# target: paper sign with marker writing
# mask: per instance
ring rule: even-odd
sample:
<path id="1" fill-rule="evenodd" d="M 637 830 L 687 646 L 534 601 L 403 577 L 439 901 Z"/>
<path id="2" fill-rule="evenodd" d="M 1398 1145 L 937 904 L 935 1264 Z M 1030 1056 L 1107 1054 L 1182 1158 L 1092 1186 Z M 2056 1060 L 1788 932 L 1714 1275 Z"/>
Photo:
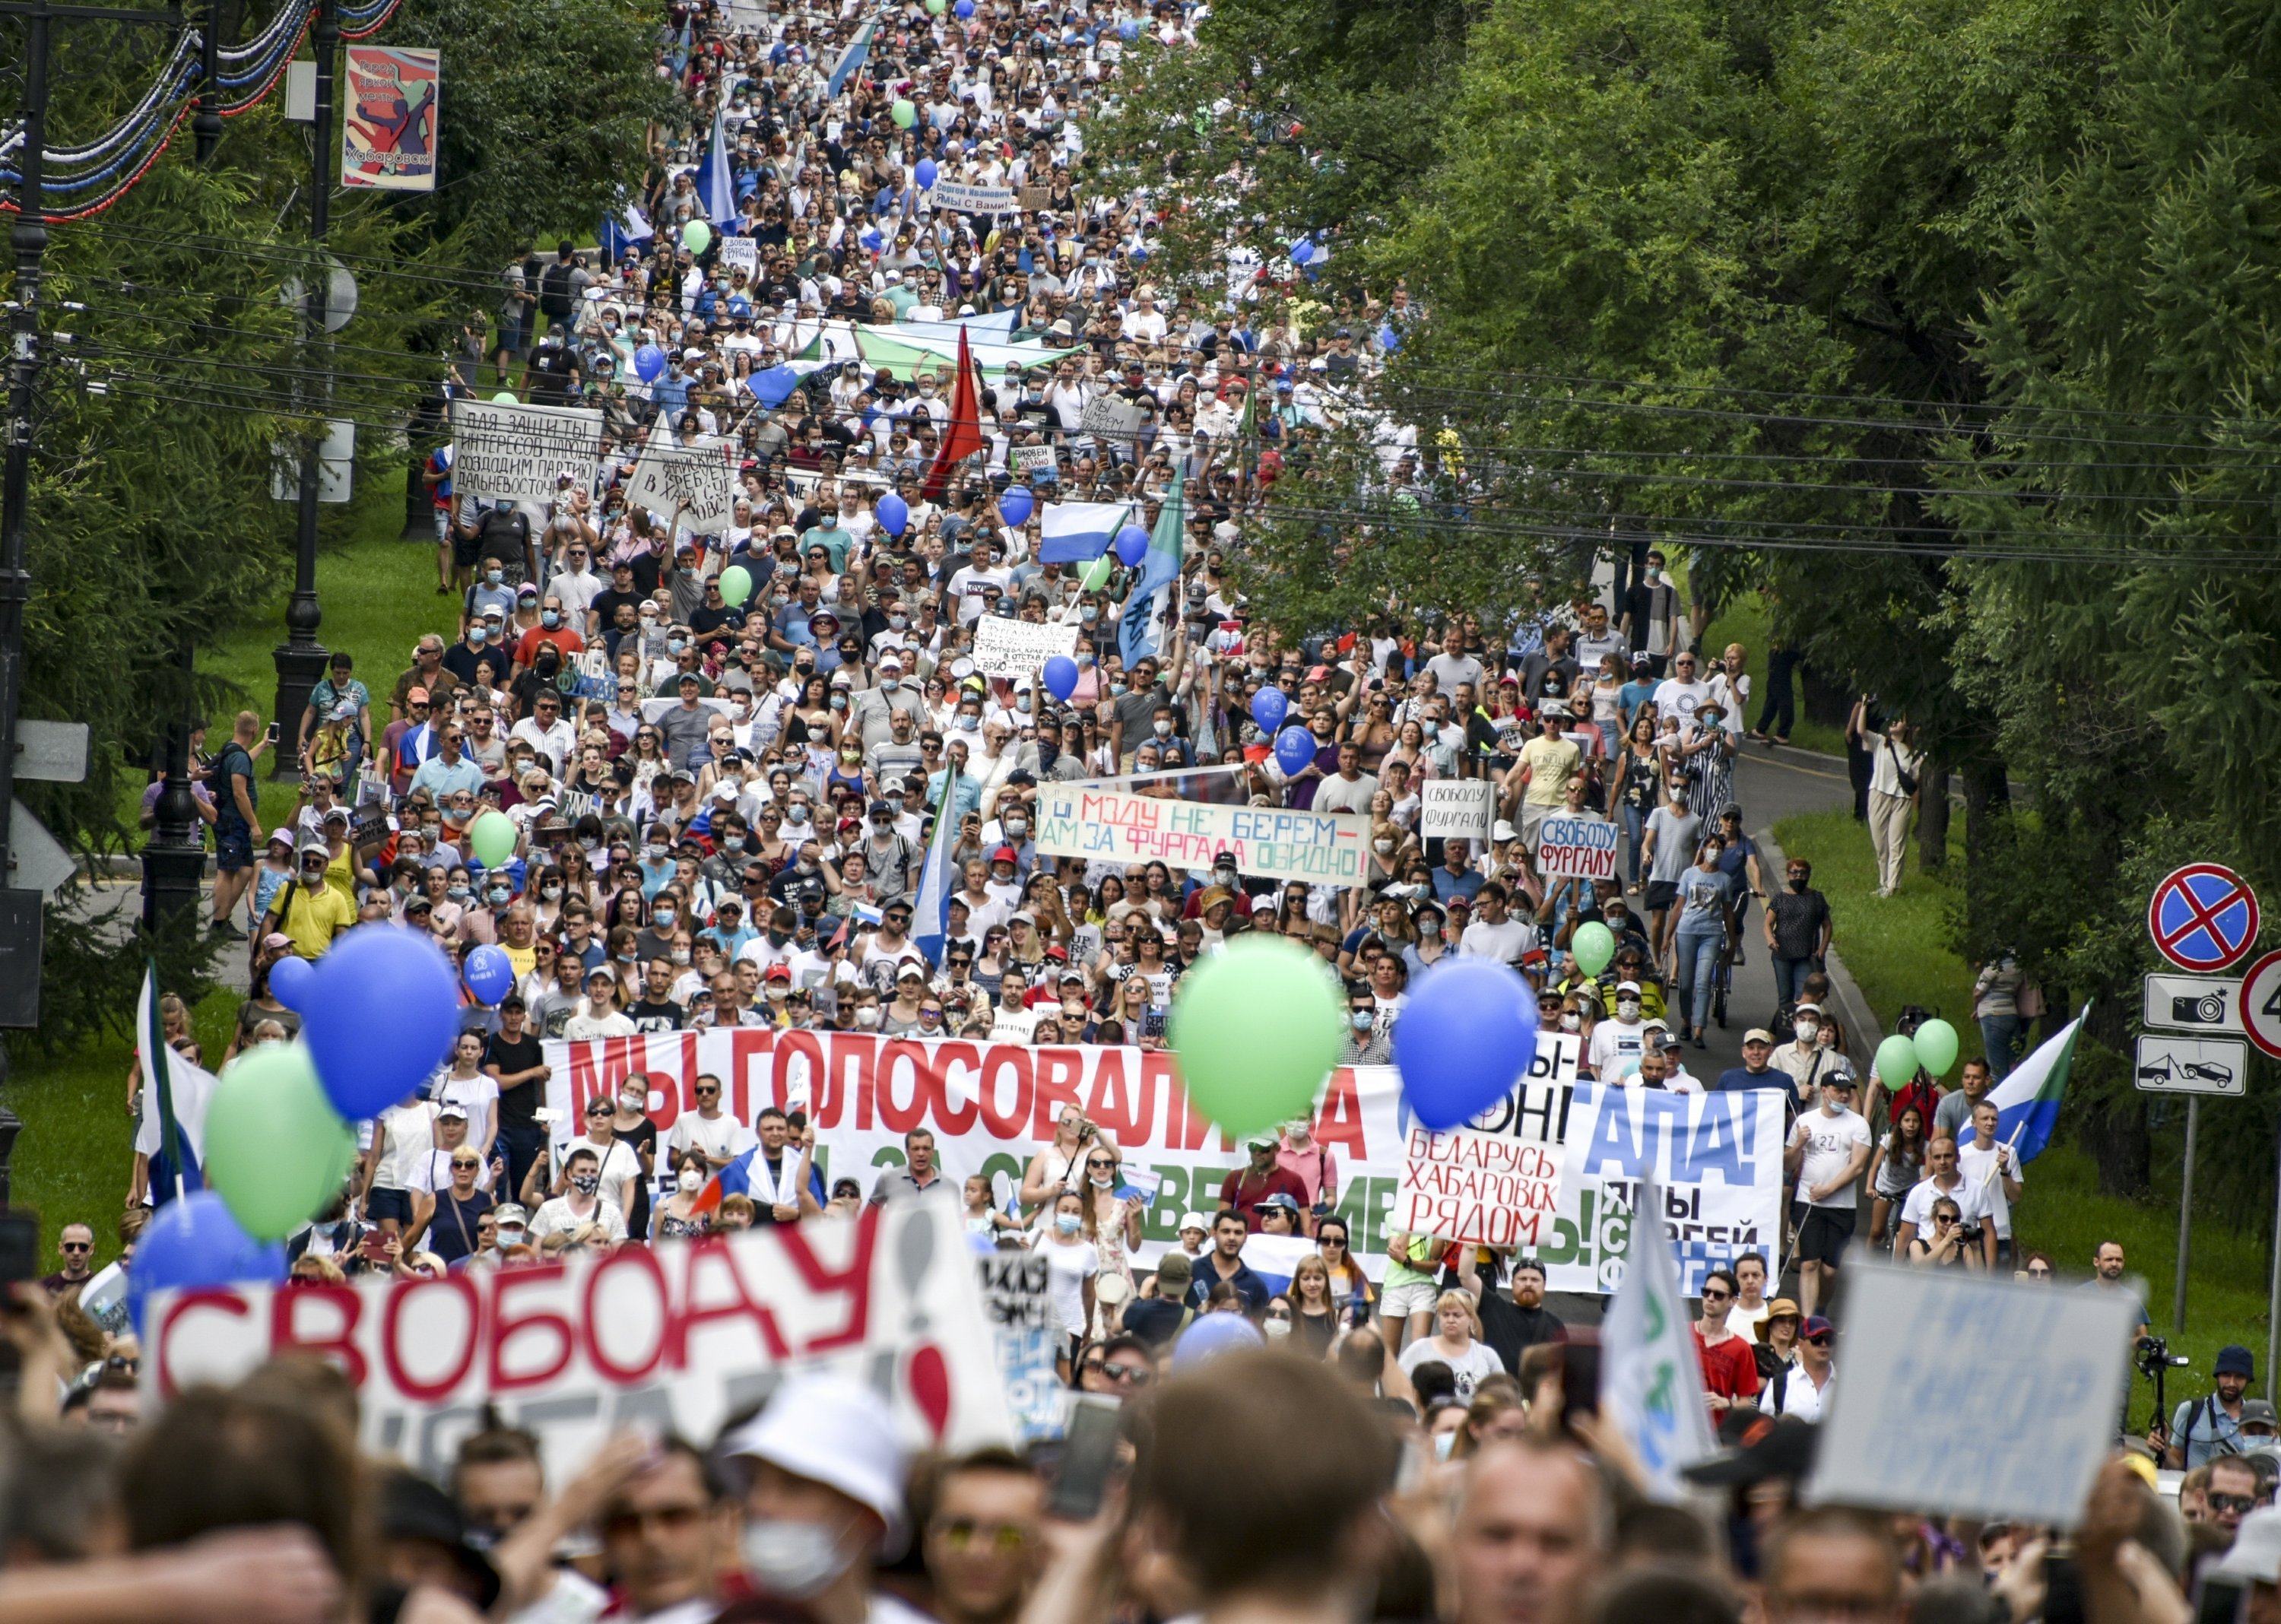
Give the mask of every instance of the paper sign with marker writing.
<path id="1" fill-rule="evenodd" d="M 1367 878 L 1368 820 L 1361 815 L 1230 806 L 1164 800 L 1091 785 L 1042 785 L 1035 843 L 1040 853 L 1127 863 L 1159 861 L 1179 867 L 1209 867 L 1218 851 L 1230 852 L 1245 875 L 1334 885 L 1361 885 Z"/>
<path id="2" fill-rule="evenodd" d="M 2028 1287 L 1945 1270 L 1918 1271 L 1848 1264 L 1860 1270 L 1847 1290 L 1844 1323 L 1809 1501 L 2072 1527 L 2079 1521 L 2096 1473 L 2112 1450 L 2126 1389 L 2137 1304 L 2127 1293 Z"/>
<path id="3" fill-rule="evenodd" d="M 1421 839 L 1450 838 L 1488 842 L 1492 830 L 1496 787 L 1488 780 L 1432 780 L 1420 786 L 1419 835 Z"/>
<path id="4" fill-rule="evenodd" d="M 685 506 L 685 523 L 697 534 L 719 534 L 733 523 L 737 468 L 732 443 L 720 437 L 699 436 L 682 446 L 653 441 L 643 452 L 628 489 L 629 501 L 669 520 Z"/>
<path id="5" fill-rule="evenodd" d="M 1618 824 L 1599 818 L 1556 816 L 1546 818 L 1542 825 L 1536 855 L 1539 872 L 1546 878 L 1576 878 L 1592 880 L 1614 879 L 1617 875 Z"/>
<path id="6" fill-rule="evenodd" d="M 1034 677 L 1049 659 L 1074 654 L 1079 628 L 1074 623 L 1058 625 L 1029 623 L 987 615 L 976 622 L 973 656 L 976 670 L 985 676 L 1019 678 Z"/>
<path id="7" fill-rule="evenodd" d="M 1394 1227 L 1404 1232 L 1495 1247 L 1518 1247 L 1533 1254 L 1550 1240 L 1556 1213 L 1581 1044 L 1572 1034 L 1539 1032 L 1535 1063 L 1511 1094 L 1465 1125 L 1438 1133 L 1412 1121 L 1409 1128 L 1395 1207 Z"/>

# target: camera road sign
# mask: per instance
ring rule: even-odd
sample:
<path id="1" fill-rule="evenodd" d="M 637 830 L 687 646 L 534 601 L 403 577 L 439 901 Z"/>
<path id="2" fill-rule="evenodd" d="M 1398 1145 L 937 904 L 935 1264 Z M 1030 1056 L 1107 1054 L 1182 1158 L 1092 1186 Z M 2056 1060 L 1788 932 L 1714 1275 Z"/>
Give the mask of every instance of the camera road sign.
<path id="1" fill-rule="evenodd" d="M 2134 1064 L 2136 1086 L 2140 1091 L 2240 1097 L 2245 1094 L 2248 1045 L 2238 1040 L 2191 1038 L 2164 1034 L 2146 1034 L 2137 1039 Z"/>
<path id="2" fill-rule="evenodd" d="M 2238 978 L 2208 978 L 2167 974 L 2149 974 L 2143 980 L 2142 1026 L 2196 1033 L 2237 1035 L 2244 1031 L 2241 1009 L 2242 980 Z"/>

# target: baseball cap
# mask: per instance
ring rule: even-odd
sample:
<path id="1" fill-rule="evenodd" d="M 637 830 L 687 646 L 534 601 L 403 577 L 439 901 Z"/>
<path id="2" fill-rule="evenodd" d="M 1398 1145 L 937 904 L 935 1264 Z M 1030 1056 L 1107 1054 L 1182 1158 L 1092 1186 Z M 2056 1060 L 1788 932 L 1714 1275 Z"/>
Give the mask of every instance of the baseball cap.
<path id="1" fill-rule="evenodd" d="M 1802 1338 L 1830 1334 L 1833 1329 L 1831 1323 L 1826 1317 L 1817 1314 L 1805 1316 L 1801 1324 L 1800 1332 Z"/>
<path id="2" fill-rule="evenodd" d="M 439 1104 L 437 1113 L 439 1119 L 445 1117 L 457 1117 L 463 1120 L 468 1119 L 468 1114 L 464 1104 L 456 1101 L 445 1100 Z"/>
<path id="3" fill-rule="evenodd" d="M 1620 995 L 1628 992 L 1635 996 L 1641 994 L 1642 988 L 1636 981 L 1626 979 L 1619 982 L 1615 989 L 1616 993 Z"/>
<path id="4" fill-rule="evenodd" d="M 1775 1040 L 1770 1032 L 1762 1027 L 1753 1027 L 1746 1032 L 1742 1040 L 1745 1046 L 1753 1043 L 1764 1043 L 1771 1046 Z"/>
<path id="5" fill-rule="evenodd" d="M 509 1202 L 499 1204 L 492 1211 L 496 1220 L 500 1226 L 515 1225 L 527 1225 L 529 1220 L 528 1210 L 521 1203 Z"/>

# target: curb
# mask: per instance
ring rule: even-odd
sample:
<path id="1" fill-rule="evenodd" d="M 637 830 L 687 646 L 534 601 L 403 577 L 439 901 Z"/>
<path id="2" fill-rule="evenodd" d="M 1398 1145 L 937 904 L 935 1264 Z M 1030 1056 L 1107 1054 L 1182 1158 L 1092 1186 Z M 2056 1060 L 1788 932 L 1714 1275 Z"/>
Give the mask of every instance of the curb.
<path id="1" fill-rule="evenodd" d="M 1834 945 L 1826 956 L 1827 971 L 1852 1050 L 1856 1056 L 1873 1056 L 1883 1034 L 1872 1009 L 1844 966 L 1841 956 Z M 1767 857 L 1777 867 L 1786 863 L 1786 855 L 1769 829 L 1752 831 L 1751 838 L 1762 853 L 1762 867 Z M 1862 1077 L 1868 1075 L 1867 1060 L 1857 1056 L 1855 1063 Z"/>

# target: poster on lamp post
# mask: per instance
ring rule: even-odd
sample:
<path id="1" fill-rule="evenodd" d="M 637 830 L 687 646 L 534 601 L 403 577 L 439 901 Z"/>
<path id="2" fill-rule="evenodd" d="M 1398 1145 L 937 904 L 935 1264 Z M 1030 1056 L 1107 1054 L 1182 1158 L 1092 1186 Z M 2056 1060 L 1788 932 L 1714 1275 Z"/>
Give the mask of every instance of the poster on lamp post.
<path id="1" fill-rule="evenodd" d="M 345 48 L 347 87 L 342 132 L 341 183 L 344 188 L 432 192 L 437 182 L 437 123 L 439 56 L 437 50 L 352 44 Z"/>

